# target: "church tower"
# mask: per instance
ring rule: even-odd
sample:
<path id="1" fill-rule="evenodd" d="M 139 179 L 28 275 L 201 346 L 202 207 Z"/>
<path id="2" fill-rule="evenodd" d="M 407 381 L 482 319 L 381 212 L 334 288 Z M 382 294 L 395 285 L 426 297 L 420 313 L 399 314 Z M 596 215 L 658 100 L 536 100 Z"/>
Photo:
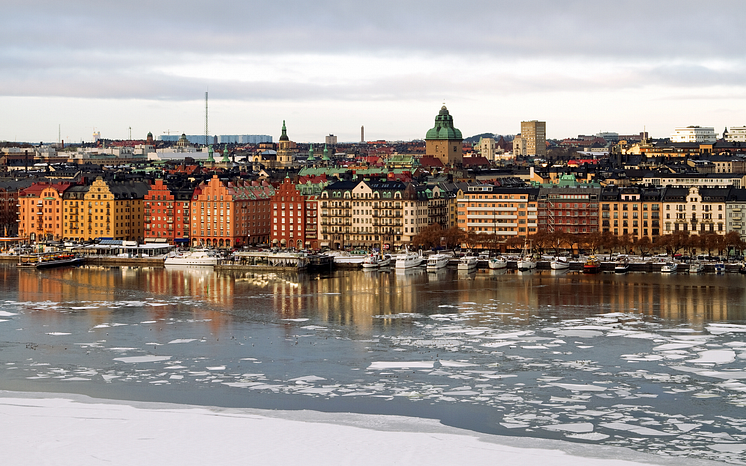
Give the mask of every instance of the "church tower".
<path id="1" fill-rule="evenodd" d="M 293 163 L 293 148 L 294 144 L 290 141 L 287 135 L 286 125 L 283 119 L 282 133 L 279 139 L 278 145 L 277 158 L 277 162 L 280 167 L 290 167 Z"/>
<path id="2" fill-rule="evenodd" d="M 435 126 L 427 131 L 425 139 L 426 143 L 426 155 L 436 157 L 441 160 L 444 165 L 448 165 L 461 164 L 463 159 L 462 139 L 462 134 L 453 124 L 453 118 L 444 104 L 435 119 Z"/>

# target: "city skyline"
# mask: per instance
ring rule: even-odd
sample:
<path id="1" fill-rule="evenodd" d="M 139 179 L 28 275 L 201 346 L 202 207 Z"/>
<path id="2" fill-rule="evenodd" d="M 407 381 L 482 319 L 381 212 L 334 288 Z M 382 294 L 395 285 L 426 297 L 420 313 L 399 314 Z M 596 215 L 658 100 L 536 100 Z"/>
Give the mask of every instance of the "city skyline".
<path id="1" fill-rule="evenodd" d="M 652 137 L 669 137 L 676 127 L 692 125 L 711 126 L 720 135 L 725 127 L 746 125 L 746 62 L 739 48 L 746 35 L 739 20 L 746 7 L 741 1 L 711 1 L 704 17 L 701 3 L 624 1 L 607 4 L 580 0 L 569 5 L 559 2 L 463 2 L 458 5 L 437 0 L 422 4 L 383 1 L 372 4 L 326 1 L 311 4 L 282 1 L 270 4 L 223 1 L 209 6 L 179 2 L 132 2 L 125 12 L 116 5 L 36 0 L 7 6 L 0 24 L 0 59 L 0 141 L 91 141 L 95 130 L 108 139 L 143 139 L 146 134 L 204 134 L 204 92 L 210 95 L 209 134 L 268 134 L 277 140 L 284 119 L 291 141 L 316 143 L 332 132 L 343 142 L 357 142 L 363 125 L 367 140 L 422 140 L 444 102 L 465 137 L 486 132 L 517 134 L 522 120 L 547 121 L 547 138 L 556 139 L 608 131 L 634 135 L 646 129 Z"/>

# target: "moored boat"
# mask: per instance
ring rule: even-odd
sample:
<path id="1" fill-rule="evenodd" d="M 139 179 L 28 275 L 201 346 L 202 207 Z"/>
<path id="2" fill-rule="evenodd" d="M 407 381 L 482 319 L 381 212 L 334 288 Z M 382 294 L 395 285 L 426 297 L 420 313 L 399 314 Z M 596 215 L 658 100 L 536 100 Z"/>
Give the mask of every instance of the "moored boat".
<path id="1" fill-rule="evenodd" d="M 593 256 L 589 256 L 586 260 L 583 267 L 583 272 L 589 274 L 595 274 L 601 272 L 601 265 L 600 261 L 597 257 Z"/>
<path id="2" fill-rule="evenodd" d="M 507 267 L 508 262 L 506 258 L 502 256 L 496 256 L 498 257 L 493 257 L 488 260 L 488 267 L 491 269 L 503 269 Z"/>
<path id="3" fill-rule="evenodd" d="M 48 268 L 64 266 L 77 265 L 84 263 L 84 258 L 83 258 L 71 253 L 43 253 L 20 257 L 16 267 L 23 268 Z"/>
<path id="4" fill-rule="evenodd" d="M 524 240 L 524 247 L 521 256 L 517 262 L 517 269 L 520 271 L 524 271 L 531 270 L 535 269 L 537 265 L 536 261 L 531 252 L 531 248 L 527 247 L 527 244 Z"/>
<path id="5" fill-rule="evenodd" d="M 420 254 L 410 251 L 406 247 L 404 253 L 403 253 L 396 257 L 396 261 L 395 266 L 396 269 L 406 269 L 420 266 L 422 262 L 423 258 Z"/>
<path id="6" fill-rule="evenodd" d="M 629 260 L 626 258 L 622 258 L 615 263 L 615 265 L 614 269 L 615 273 L 626 273 L 628 272 L 630 267 Z"/>
<path id="7" fill-rule="evenodd" d="M 434 271 L 440 269 L 445 268 L 452 257 L 450 254 L 446 254 L 438 253 L 429 256 L 427 260 L 426 267 L 427 271 Z"/>
<path id="8" fill-rule="evenodd" d="M 570 265 L 566 257 L 561 257 L 557 256 L 559 257 L 554 257 L 550 262 L 550 268 L 553 270 L 564 270 L 569 269 Z"/>
<path id="9" fill-rule="evenodd" d="M 464 256 L 459 259 L 458 270 L 464 271 L 465 270 L 472 270 L 477 268 L 478 260 L 477 256 Z"/>
<path id="10" fill-rule="evenodd" d="M 181 253 L 176 253 L 167 257 L 164 262 L 164 266 L 199 266 L 212 267 L 218 264 L 218 257 L 215 251 L 207 249 L 198 249 Z"/>
<path id="11" fill-rule="evenodd" d="M 689 264 L 689 266 L 688 270 L 690 274 L 697 274 L 703 272 L 704 272 L 705 267 L 703 266 L 705 265 L 700 262 L 693 262 Z"/>
<path id="12" fill-rule="evenodd" d="M 677 272 L 678 268 L 678 264 L 677 263 L 672 261 L 668 261 L 663 264 L 661 268 L 661 273 L 673 273 Z"/>

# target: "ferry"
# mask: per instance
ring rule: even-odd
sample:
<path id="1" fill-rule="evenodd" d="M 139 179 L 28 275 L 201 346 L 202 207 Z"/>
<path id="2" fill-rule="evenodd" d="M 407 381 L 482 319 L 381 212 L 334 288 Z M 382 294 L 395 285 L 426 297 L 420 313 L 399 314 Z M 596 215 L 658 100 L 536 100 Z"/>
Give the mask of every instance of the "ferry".
<path id="1" fill-rule="evenodd" d="M 213 267 L 218 264 L 218 257 L 215 251 L 207 249 L 197 249 L 192 251 L 172 254 L 167 257 L 164 262 L 164 266 L 198 266 Z"/>
<path id="2" fill-rule="evenodd" d="M 84 258 L 71 253 L 44 253 L 40 254 L 21 256 L 16 266 L 20 268 L 48 268 L 73 265 L 78 265 L 84 263 Z"/>

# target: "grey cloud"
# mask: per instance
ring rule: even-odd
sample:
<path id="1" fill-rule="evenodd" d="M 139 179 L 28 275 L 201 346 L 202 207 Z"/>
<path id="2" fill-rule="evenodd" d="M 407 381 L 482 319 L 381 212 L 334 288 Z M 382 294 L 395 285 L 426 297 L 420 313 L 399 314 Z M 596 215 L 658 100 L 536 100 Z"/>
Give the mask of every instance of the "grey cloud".
<path id="1" fill-rule="evenodd" d="M 399 0 L 359 1 L 323 0 L 312 2 L 296 0 L 256 1 L 170 1 L 148 2 L 133 0 L 123 3 L 78 0 L 58 1 L 31 0 L 10 5 L 0 21 L 0 41 L 27 49 L 53 44 L 67 49 L 156 51 L 165 54 L 186 50 L 199 54 L 343 53 L 382 51 L 404 51 L 433 55 L 444 53 L 463 54 L 486 54 L 493 57 L 614 57 L 650 60 L 659 57 L 742 57 L 741 45 L 746 37 L 741 21 L 746 10 L 746 2 L 716 0 L 704 4 L 690 0 L 666 1 L 559 1 L 555 0 L 515 1 L 454 1 L 403 2 Z"/>

